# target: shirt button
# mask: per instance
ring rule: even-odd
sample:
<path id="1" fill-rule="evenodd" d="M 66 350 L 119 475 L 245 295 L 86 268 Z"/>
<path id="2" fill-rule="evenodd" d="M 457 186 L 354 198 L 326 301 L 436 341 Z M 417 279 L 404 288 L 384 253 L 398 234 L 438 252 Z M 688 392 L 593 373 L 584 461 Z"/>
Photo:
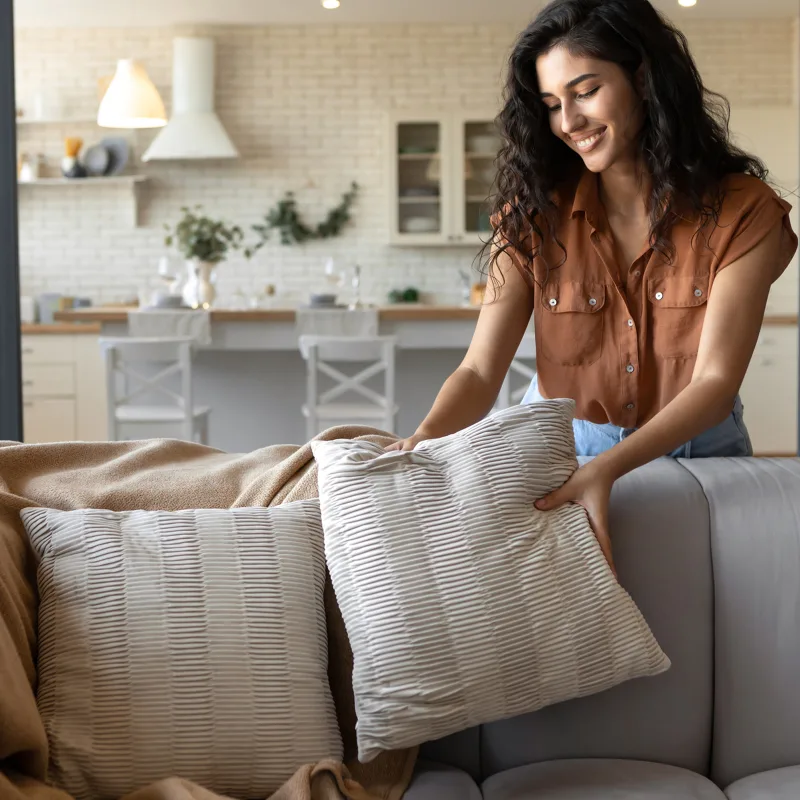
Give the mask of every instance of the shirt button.
<path id="1" fill-rule="evenodd" d="M 628 319 L 627 323 L 628 327 L 633 327 L 634 323 L 632 319 Z"/>
<path id="2" fill-rule="evenodd" d="M 633 276 L 637 278 L 638 278 L 641 276 L 641 272 L 640 270 L 636 270 L 633 272 Z"/>
<path id="3" fill-rule="evenodd" d="M 657 292 L 655 295 L 655 299 L 660 301 L 661 300 L 663 299 L 663 293 L 661 292 Z"/>
<path id="4" fill-rule="evenodd" d="M 629 374 L 634 372 L 635 370 L 634 366 L 630 364 L 626 367 L 626 370 Z"/>
<path id="5" fill-rule="evenodd" d="M 549 301 L 549 305 L 554 308 L 557 304 L 557 300 L 555 298 L 551 298 Z"/>
<path id="6" fill-rule="evenodd" d="M 589 299 L 589 304 L 592 306 L 596 306 L 597 302 L 598 301 L 594 298 L 590 298 L 592 299 Z"/>
<path id="7" fill-rule="evenodd" d="M 632 410 L 635 408 L 635 404 L 631 403 L 628 403 L 626 407 L 627 410 Z"/>
<path id="8" fill-rule="evenodd" d="M 695 289 L 694 291 L 694 295 L 697 297 L 701 297 L 703 293 L 702 290 L 698 289 Z"/>

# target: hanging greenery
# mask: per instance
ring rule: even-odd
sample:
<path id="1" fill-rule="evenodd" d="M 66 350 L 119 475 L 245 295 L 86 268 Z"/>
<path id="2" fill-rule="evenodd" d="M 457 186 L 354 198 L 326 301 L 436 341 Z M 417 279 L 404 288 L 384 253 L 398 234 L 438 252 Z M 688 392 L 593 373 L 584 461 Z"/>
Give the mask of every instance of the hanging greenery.
<path id="1" fill-rule="evenodd" d="M 353 182 L 349 191 L 344 194 L 339 204 L 328 212 L 326 218 L 315 227 L 308 226 L 299 216 L 293 192 L 289 192 L 264 216 L 264 223 L 252 226 L 259 238 L 255 245 L 245 253 L 249 257 L 263 246 L 269 239 L 273 231 L 279 231 L 281 244 L 286 245 L 330 238 L 339 235 L 344 227 L 351 219 L 350 210 L 355 200 L 359 186 Z"/>

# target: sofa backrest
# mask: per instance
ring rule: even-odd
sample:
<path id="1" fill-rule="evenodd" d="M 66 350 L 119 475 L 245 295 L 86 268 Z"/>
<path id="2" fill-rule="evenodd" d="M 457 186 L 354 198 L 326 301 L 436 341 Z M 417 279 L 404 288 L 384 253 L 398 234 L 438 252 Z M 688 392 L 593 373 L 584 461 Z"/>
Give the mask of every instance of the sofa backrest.
<path id="1" fill-rule="evenodd" d="M 537 713 L 487 725 L 423 747 L 421 756 L 461 766 L 479 780 L 515 766 L 546 760 L 589 757 L 642 759 L 678 765 L 707 775 L 709 769 L 712 713 L 713 602 L 708 505 L 698 482 L 678 464 L 664 458 L 619 480 L 611 499 L 611 527 L 615 558 L 622 584 L 628 589 L 673 665 L 670 670 L 657 677 L 628 682 L 609 691 L 541 710 Z"/>
<path id="2" fill-rule="evenodd" d="M 800 459 L 706 459 L 684 463 L 701 484 L 709 502 L 715 591 L 715 692 L 714 735 L 711 777 L 723 787 L 742 777 L 767 770 L 800 764 L 800 519 Z"/>

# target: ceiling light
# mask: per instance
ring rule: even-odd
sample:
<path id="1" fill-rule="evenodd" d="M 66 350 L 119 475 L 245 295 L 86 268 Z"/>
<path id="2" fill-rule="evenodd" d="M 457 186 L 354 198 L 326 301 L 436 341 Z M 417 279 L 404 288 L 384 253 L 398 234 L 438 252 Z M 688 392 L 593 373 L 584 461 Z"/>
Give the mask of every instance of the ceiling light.
<path id="1" fill-rule="evenodd" d="M 329 10 L 339 8 L 340 4 L 340 0 L 321 0 L 322 4 L 324 8 Z"/>
<path id="2" fill-rule="evenodd" d="M 132 59 L 120 59 L 118 63 L 116 72 L 102 100 L 98 111 L 97 124 L 102 127 L 134 129 L 143 128 L 163 127 L 167 122 L 165 108 L 158 91 L 149 78 L 143 66 Z"/>
<path id="3" fill-rule="evenodd" d="M 684 7 L 691 7 L 696 5 L 697 1 L 698 0 L 678 0 L 679 4 L 680 5 Z"/>

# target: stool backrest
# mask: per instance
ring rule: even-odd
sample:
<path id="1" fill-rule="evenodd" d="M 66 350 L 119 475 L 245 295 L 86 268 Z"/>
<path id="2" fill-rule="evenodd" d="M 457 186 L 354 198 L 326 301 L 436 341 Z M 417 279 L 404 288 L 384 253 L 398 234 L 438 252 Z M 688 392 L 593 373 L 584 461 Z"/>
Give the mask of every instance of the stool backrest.
<path id="1" fill-rule="evenodd" d="M 395 402 L 395 358 L 396 338 L 390 336 L 358 337 L 321 336 L 304 335 L 299 338 L 300 353 L 307 362 L 307 405 L 317 407 L 326 405 L 350 392 L 357 394 L 371 404 L 387 409 L 393 409 Z M 346 362 L 368 364 L 354 375 L 345 374 L 331 364 Z M 384 390 L 382 394 L 365 385 L 366 381 L 382 373 L 384 377 Z M 319 392 L 319 375 L 325 375 L 334 382 L 334 387 Z"/>
<path id="2" fill-rule="evenodd" d="M 109 421 L 109 432 L 116 432 L 116 410 L 123 406 L 131 405 L 131 401 L 145 394 L 157 395 L 160 404 L 181 409 L 188 419 L 193 410 L 192 369 L 192 337 L 143 338 L 131 337 L 108 338 L 103 336 L 99 342 L 105 358 Z M 173 389 L 177 378 L 179 392 Z M 155 365 L 158 371 L 151 372 Z"/>

